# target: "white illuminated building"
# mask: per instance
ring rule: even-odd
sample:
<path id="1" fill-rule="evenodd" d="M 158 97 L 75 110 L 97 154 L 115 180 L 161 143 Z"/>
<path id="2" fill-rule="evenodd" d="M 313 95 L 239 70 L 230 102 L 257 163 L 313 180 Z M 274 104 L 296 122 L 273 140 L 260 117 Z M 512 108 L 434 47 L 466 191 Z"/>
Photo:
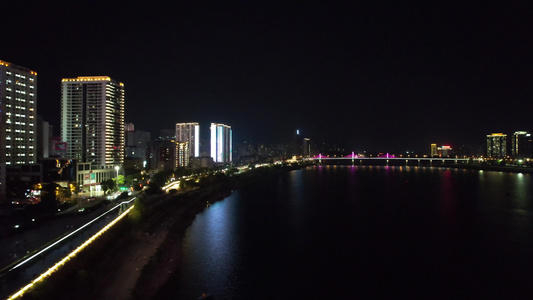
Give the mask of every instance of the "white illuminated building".
<path id="1" fill-rule="evenodd" d="M 66 78 L 62 79 L 61 94 L 61 140 L 67 143 L 67 155 L 81 162 L 90 162 L 100 166 L 121 165 L 124 161 L 125 133 L 124 110 L 124 84 L 105 76 L 93 76 L 89 77 Z"/>
<path id="2" fill-rule="evenodd" d="M 514 158 L 531 158 L 532 154 L 533 139 L 530 133 L 526 131 L 516 131 L 512 136 L 511 150 L 511 154 L 512 154 Z"/>
<path id="3" fill-rule="evenodd" d="M 211 151 L 211 156 L 215 163 L 230 163 L 232 160 L 232 133 L 231 126 L 215 123 L 211 123 L 210 132 L 211 130 L 211 137 L 210 141 Z"/>
<path id="4" fill-rule="evenodd" d="M 10 165 L 31 164 L 37 163 L 37 117 L 36 113 L 37 107 L 37 73 L 27 68 L 23 67 L 4 61 L 0 60 L 0 196 L 5 195 L 5 168 Z"/>
<path id="5" fill-rule="evenodd" d="M 181 145 L 181 150 L 176 152 L 181 155 L 181 158 L 177 160 L 179 166 L 187 166 L 189 163 L 189 157 L 200 157 L 200 128 L 198 123 L 176 123 L 176 130 L 175 134 L 176 138 L 176 142 Z M 188 150 L 182 149 L 184 147 L 183 143 L 186 143 Z"/>

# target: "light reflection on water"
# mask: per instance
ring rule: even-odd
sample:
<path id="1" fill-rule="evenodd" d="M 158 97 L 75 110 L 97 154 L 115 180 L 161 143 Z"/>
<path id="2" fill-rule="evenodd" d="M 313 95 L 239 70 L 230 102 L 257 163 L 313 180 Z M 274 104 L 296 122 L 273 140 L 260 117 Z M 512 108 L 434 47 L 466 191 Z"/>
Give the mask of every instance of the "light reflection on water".
<path id="1" fill-rule="evenodd" d="M 533 278 L 533 264 L 528 256 L 533 252 L 532 208 L 533 188 L 530 175 L 486 171 L 482 172 L 449 168 L 406 166 L 315 166 L 303 170 L 293 171 L 246 188 L 215 204 L 197 217 L 184 240 L 182 268 L 159 298 L 193 299 L 203 292 L 211 292 L 218 299 L 247 299 L 356 298 L 402 296 L 422 293 L 433 298 L 489 297 L 496 293 L 518 291 L 529 296 L 528 282 Z"/>
<path id="2" fill-rule="evenodd" d="M 225 202 L 217 202 L 213 204 L 202 213 L 197 216 L 193 224 L 187 231 L 183 244 L 183 251 L 186 255 L 183 260 L 181 269 L 187 273 L 185 280 L 181 281 L 182 289 L 186 299 L 194 299 L 198 296 L 207 291 L 222 296 L 238 288 L 239 279 L 235 277 L 238 260 L 238 250 L 239 236 L 236 234 L 237 230 L 234 218 L 230 217 L 236 213 L 237 206 L 227 204 L 239 195 L 238 192 L 225 199 Z M 223 276 L 225 280 L 211 280 L 214 278 L 219 278 Z M 190 270 L 197 270 L 193 272 Z"/>

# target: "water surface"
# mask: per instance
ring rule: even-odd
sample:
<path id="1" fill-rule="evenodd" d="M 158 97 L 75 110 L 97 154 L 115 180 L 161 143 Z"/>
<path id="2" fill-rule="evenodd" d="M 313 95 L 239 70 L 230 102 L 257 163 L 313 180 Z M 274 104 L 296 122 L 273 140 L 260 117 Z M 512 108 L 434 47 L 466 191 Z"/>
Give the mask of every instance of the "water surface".
<path id="1" fill-rule="evenodd" d="M 426 298 L 524 298 L 532 296 L 531 282 L 533 278 L 533 225 L 532 220 L 533 186 L 530 175 L 511 173 L 426 167 L 348 166 L 313 166 L 267 179 L 236 192 L 222 201 L 216 203 L 199 215 L 187 231 L 183 244 L 183 264 L 172 279 L 159 293 L 159 298 L 194 299 L 203 292 L 211 293 L 218 299 L 360 299 L 422 296 Z"/>

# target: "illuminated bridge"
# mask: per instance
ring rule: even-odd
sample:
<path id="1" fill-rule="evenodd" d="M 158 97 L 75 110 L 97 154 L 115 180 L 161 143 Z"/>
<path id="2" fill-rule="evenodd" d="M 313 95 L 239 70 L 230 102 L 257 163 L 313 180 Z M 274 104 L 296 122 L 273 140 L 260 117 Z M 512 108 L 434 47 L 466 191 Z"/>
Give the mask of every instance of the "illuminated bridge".
<path id="1" fill-rule="evenodd" d="M 405 162 L 407 164 L 414 162 L 419 163 L 427 163 L 431 164 L 436 163 L 440 164 L 453 163 L 465 163 L 470 159 L 466 158 L 452 158 L 430 157 L 398 157 L 387 153 L 383 155 L 374 157 L 360 156 L 352 152 L 352 154 L 346 156 L 340 157 L 332 157 L 324 156 L 320 154 L 314 157 L 309 158 L 318 162 L 327 161 L 339 160 L 344 161 L 350 161 L 353 163 L 351 164 L 360 163 L 358 164 L 375 162 L 378 163 L 392 163 L 396 164 Z"/>

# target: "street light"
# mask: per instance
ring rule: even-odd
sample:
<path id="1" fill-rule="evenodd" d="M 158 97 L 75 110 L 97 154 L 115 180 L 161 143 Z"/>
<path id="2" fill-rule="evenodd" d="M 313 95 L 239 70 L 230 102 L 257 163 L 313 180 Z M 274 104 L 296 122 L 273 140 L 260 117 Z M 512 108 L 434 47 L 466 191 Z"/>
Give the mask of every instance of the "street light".
<path id="1" fill-rule="evenodd" d="M 117 174 L 116 177 L 116 187 L 118 191 L 118 172 L 120 168 L 119 166 L 115 166 L 116 174 Z"/>

